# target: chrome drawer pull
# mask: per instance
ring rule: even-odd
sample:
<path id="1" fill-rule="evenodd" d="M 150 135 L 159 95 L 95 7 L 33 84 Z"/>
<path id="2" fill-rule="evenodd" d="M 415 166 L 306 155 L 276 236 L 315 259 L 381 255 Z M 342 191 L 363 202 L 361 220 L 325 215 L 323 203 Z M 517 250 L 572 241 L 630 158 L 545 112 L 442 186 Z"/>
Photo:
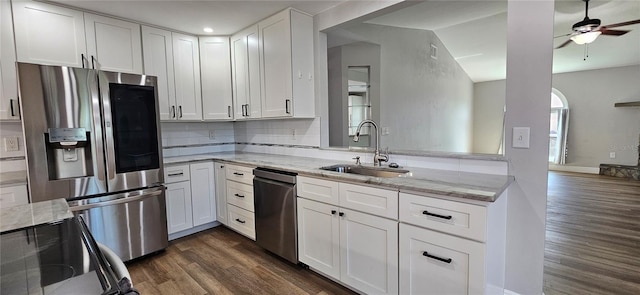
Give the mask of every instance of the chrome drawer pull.
<path id="1" fill-rule="evenodd" d="M 169 176 L 180 176 L 185 174 L 182 172 L 178 173 L 171 173 L 167 175 Z"/>
<path id="2" fill-rule="evenodd" d="M 240 223 L 243 224 L 247 222 L 242 220 L 241 220 L 237 218 L 235 220 Z"/>
<path id="3" fill-rule="evenodd" d="M 449 220 L 453 218 L 452 217 L 451 215 L 445 216 L 446 215 L 441 215 L 433 213 L 431 213 L 425 210 L 425 211 L 421 212 L 426 215 L 440 218 Z"/>
<path id="4" fill-rule="evenodd" d="M 440 261 L 450 264 L 452 261 L 452 259 L 450 258 L 442 258 L 437 256 L 431 255 L 428 252 L 424 251 L 423 254 L 423 256 L 434 259 Z"/>
<path id="5" fill-rule="evenodd" d="M 241 173 L 235 172 L 233 174 L 238 176 L 242 176 L 245 174 Z"/>
<path id="6" fill-rule="evenodd" d="M 242 198 L 246 197 L 244 195 L 240 195 L 236 193 L 237 194 L 233 194 L 237 197 Z"/>

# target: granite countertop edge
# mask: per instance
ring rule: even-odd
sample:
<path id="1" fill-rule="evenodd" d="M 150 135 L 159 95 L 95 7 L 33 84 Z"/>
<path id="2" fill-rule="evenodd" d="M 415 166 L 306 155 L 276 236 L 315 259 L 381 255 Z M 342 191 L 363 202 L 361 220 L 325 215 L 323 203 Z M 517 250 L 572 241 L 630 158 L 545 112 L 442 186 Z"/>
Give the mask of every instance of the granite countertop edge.
<path id="1" fill-rule="evenodd" d="M 205 161 L 213 160 L 226 163 L 249 166 L 258 166 L 267 168 L 294 172 L 300 175 L 333 179 L 358 184 L 397 189 L 401 192 L 417 194 L 426 193 L 436 194 L 449 197 L 486 202 L 495 202 L 516 178 L 506 175 L 497 175 L 417 168 L 403 167 L 412 171 L 417 170 L 436 173 L 464 175 L 474 178 L 493 178 L 494 182 L 499 178 L 496 186 L 490 187 L 471 184 L 430 179 L 426 177 L 408 177 L 386 178 L 348 174 L 322 170 L 318 167 L 339 163 L 340 161 L 315 158 L 249 153 L 225 152 L 221 153 L 201 154 L 184 156 L 164 157 L 164 165 L 169 165 Z M 275 164 L 268 161 L 261 161 L 260 157 L 278 158 L 285 157 L 293 161 L 298 160 L 313 162 L 304 166 L 298 165 Z M 323 164 L 318 162 L 327 161 Z"/>

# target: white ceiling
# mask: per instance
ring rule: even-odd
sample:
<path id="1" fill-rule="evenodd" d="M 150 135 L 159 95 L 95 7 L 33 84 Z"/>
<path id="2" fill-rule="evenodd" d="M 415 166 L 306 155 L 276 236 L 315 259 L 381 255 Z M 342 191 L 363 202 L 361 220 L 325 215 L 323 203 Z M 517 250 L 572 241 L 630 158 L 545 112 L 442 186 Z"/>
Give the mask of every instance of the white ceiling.
<path id="1" fill-rule="evenodd" d="M 419 29 L 433 30 L 469 75 L 474 82 L 504 79 L 506 71 L 506 0 L 433 0 L 422 2 L 367 21 L 371 23 Z M 208 26 L 215 30 L 211 35 L 230 35 L 255 22 L 288 7 L 292 7 L 314 15 L 334 6 L 343 1 L 319 0 L 286 1 L 246 0 L 221 1 L 217 0 L 140 0 L 128 1 L 120 0 L 54 0 L 64 4 L 198 35 L 208 35 L 201 30 Z M 584 46 L 573 44 L 561 49 L 554 50 L 554 73 L 566 72 L 640 64 L 640 24 L 619 28 L 633 31 L 621 37 L 601 36 L 589 46 L 589 59 L 583 60 Z M 603 25 L 640 18 L 640 0 L 591 0 L 589 14 L 590 18 L 601 18 Z M 572 24 L 584 18 L 584 2 L 577 0 L 556 0 L 555 35 L 570 34 Z M 559 46 L 566 38 L 556 38 L 554 44 Z"/>
<path id="2" fill-rule="evenodd" d="M 507 4 L 506 0 L 495 1 L 479 0 L 453 1 L 436 1 L 422 2 L 367 21 L 369 23 L 434 31 L 454 57 L 474 82 L 504 79 L 506 74 L 506 58 Z M 601 36 L 588 47 L 589 57 L 583 61 L 585 46 L 573 44 L 563 48 L 554 50 L 553 73 L 560 73 L 632 65 L 640 65 L 640 24 L 617 28 L 632 31 L 620 37 Z M 590 0 L 589 18 L 600 18 L 603 25 L 631 20 L 640 19 L 640 1 L 636 0 Z M 556 0 L 556 7 L 554 27 L 554 36 L 572 33 L 571 26 L 584 18 L 584 2 L 580 0 Z M 555 47 L 567 40 L 565 37 L 553 39 Z"/>

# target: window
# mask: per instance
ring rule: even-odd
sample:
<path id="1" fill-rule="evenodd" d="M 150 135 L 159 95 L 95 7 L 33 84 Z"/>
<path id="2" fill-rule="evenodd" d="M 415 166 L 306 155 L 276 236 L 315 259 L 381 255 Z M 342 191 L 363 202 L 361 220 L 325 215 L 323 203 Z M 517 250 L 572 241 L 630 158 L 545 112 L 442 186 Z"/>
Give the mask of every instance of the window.
<path id="1" fill-rule="evenodd" d="M 549 162 L 556 164 L 565 164 L 567 153 L 567 142 L 569 111 L 568 103 L 564 95 L 556 89 L 552 88 L 551 99 L 550 130 L 549 137 L 550 137 L 549 144 Z"/>

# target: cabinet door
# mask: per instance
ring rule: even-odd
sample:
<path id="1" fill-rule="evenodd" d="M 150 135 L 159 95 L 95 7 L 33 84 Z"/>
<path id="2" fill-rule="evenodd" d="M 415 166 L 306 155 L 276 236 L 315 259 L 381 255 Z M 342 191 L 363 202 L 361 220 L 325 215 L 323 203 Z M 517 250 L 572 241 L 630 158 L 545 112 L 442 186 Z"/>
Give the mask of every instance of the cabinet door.
<path id="1" fill-rule="evenodd" d="M 229 42 L 229 37 L 199 37 L 201 73 L 202 90 L 203 120 L 233 120 L 232 100 L 231 77 L 231 60 Z"/>
<path id="2" fill-rule="evenodd" d="M 172 33 L 173 45 L 173 57 L 175 77 L 175 85 L 177 108 L 177 118 L 180 120 L 202 120 L 202 102 L 200 84 L 200 75 L 199 56 L 198 41 L 197 37 L 180 34 L 176 33 Z"/>
<path id="3" fill-rule="evenodd" d="M 290 11 L 286 10 L 262 21 L 258 24 L 260 40 L 261 79 L 262 101 L 262 117 L 275 117 L 292 116 L 292 102 L 291 43 Z"/>
<path id="4" fill-rule="evenodd" d="M 261 118 L 260 77 L 260 72 L 258 36 L 258 28 L 256 24 L 232 36 L 231 41 L 232 75 L 232 86 L 234 99 L 235 103 L 234 108 L 235 119 L 257 118 Z"/>
<path id="5" fill-rule="evenodd" d="M 140 30 L 140 25 L 135 23 L 119 20 L 92 14 L 84 13 L 87 48 L 87 52 L 89 56 L 89 61 L 95 69 L 108 71 L 139 74 L 143 74 L 142 50 Z"/>
<path id="6" fill-rule="evenodd" d="M 188 181 L 169 184 L 167 184 L 166 195 L 166 202 L 168 234 L 170 234 L 184 230 L 189 229 L 193 227 L 192 211 L 191 190 L 190 182 Z"/>
<path id="7" fill-rule="evenodd" d="M 214 175 L 214 167 L 213 162 L 203 162 L 203 163 L 190 164 L 191 186 L 192 202 L 193 222 L 193 226 L 196 226 L 212 222 L 216 220 L 215 180 Z"/>
<path id="8" fill-rule="evenodd" d="M 86 49 L 84 19 L 83 12 L 33 1 L 12 1 L 13 7 L 17 60 L 22 62 L 75 67 L 84 67 Z"/>
<path id="9" fill-rule="evenodd" d="M 9 1 L 0 1 L 0 43 L 3 45 L 0 51 L 0 120 L 20 119 L 18 107 L 18 99 L 17 80 L 15 63 L 16 59 L 15 53 L 13 28 L 11 8 Z"/>
<path id="10" fill-rule="evenodd" d="M 223 224 L 227 225 L 227 209 L 226 186 L 226 164 L 214 162 L 215 170 L 215 193 L 217 216 L 217 220 Z"/>
<path id="11" fill-rule="evenodd" d="M 400 223 L 399 235 L 400 294 L 484 294 L 484 266 L 485 262 L 484 255 L 485 246 L 481 243 Z"/>
<path id="12" fill-rule="evenodd" d="M 339 232 L 340 228 L 337 211 L 338 207 L 333 206 L 301 198 L 297 198 L 298 238 L 298 244 L 299 260 L 313 268 L 335 279 L 340 279 L 340 236 Z"/>
<path id="13" fill-rule="evenodd" d="M 173 62 L 173 49 L 171 32 L 150 27 L 142 26 L 142 34 L 144 65 L 144 74 L 156 76 L 158 85 L 157 90 L 158 94 L 159 106 L 160 120 L 175 120 L 176 116 L 174 71 Z"/>
<path id="14" fill-rule="evenodd" d="M 341 208 L 340 227 L 340 257 L 341 261 L 340 280 L 345 283 L 367 294 L 398 294 L 398 222 Z"/>

